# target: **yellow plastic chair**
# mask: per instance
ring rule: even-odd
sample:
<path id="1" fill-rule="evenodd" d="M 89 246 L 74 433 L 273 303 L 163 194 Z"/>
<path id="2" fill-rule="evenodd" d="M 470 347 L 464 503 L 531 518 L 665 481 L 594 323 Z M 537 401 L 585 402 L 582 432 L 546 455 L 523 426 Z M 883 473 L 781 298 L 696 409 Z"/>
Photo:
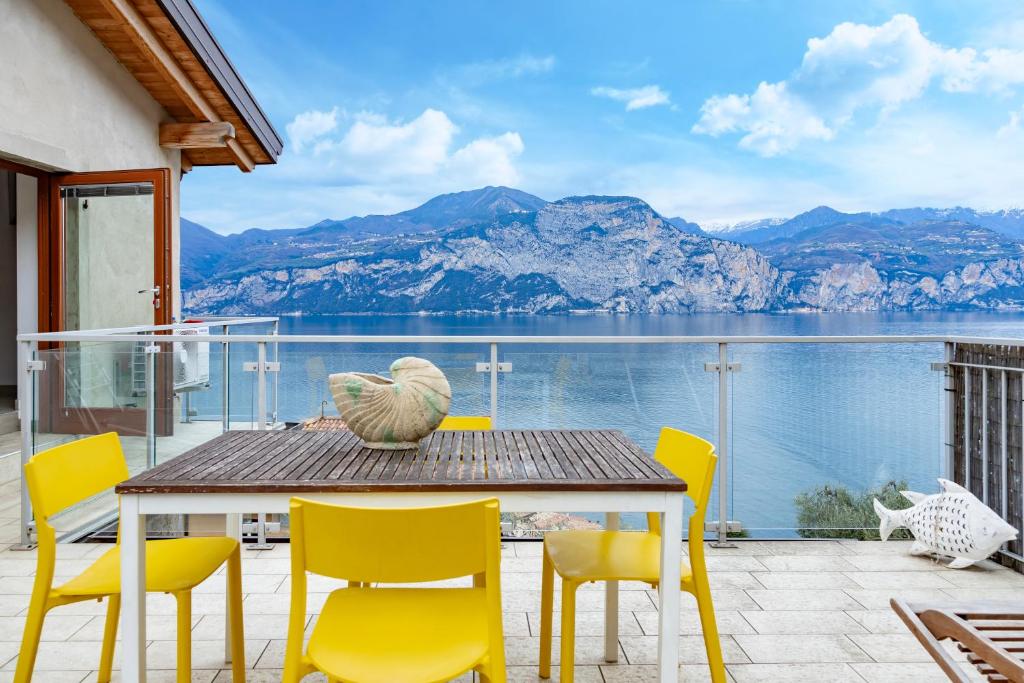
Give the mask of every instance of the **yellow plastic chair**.
<path id="1" fill-rule="evenodd" d="M 398 509 L 377 509 L 336 506 L 293 497 L 290 507 L 291 545 L 291 604 L 283 682 L 296 683 L 313 670 L 323 672 L 332 683 L 430 683 L 449 680 L 473 669 L 484 682 L 506 682 L 500 588 L 500 538 L 498 501 L 493 499 L 448 506 Z M 337 589 L 329 595 L 303 653 L 303 636 L 306 622 L 307 572 L 350 581 L 349 587 Z M 473 588 L 366 587 L 375 582 L 386 584 L 436 581 L 473 575 Z"/>
<path id="2" fill-rule="evenodd" d="M 578 530 L 548 532 L 544 540 L 541 607 L 540 674 L 541 678 L 550 678 L 555 571 L 562 579 L 561 682 L 573 681 L 576 589 L 583 583 L 608 580 L 641 581 L 657 587 L 660 561 L 660 519 L 656 513 L 648 513 L 649 532 Z M 687 483 L 687 495 L 696 503 L 696 510 L 690 518 L 688 531 L 689 563 L 682 562 L 681 589 L 694 595 L 697 601 L 713 683 L 724 683 L 726 678 L 704 557 L 703 539 L 706 509 L 712 486 L 717 458 L 712 444 L 691 434 L 667 427 L 662 429 L 655 452 L 655 459 Z"/>
<path id="3" fill-rule="evenodd" d="M 108 599 L 108 603 L 98 679 L 102 683 L 110 681 L 120 608 L 120 544 L 116 544 L 79 575 L 57 587 L 53 586 L 57 548 L 55 531 L 48 519 L 64 509 L 111 488 L 130 476 L 117 434 L 107 433 L 74 441 L 36 454 L 25 465 L 26 482 L 34 511 L 38 540 L 37 568 L 14 683 L 27 683 L 31 680 L 45 615 L 51 608 L 82 601 Z M 211 575 L 226 561 L 228 570 L 229 619 L 232 648 L 232 680 L 245 681 L 240 552 L 238 542 L 230 537 L 172 539 L 146 542 L 146 591 L 173 594 L 177 601 L 177 682 L 191 681 L 191 590 Z"/>
<path id="4" fill-rule="evenodd" d="M 442 421 L 437 430 L 438 431 L 488 431 L 492 429 L 492 422 L 490 417 L 484 416 L 447 416 Z"/>

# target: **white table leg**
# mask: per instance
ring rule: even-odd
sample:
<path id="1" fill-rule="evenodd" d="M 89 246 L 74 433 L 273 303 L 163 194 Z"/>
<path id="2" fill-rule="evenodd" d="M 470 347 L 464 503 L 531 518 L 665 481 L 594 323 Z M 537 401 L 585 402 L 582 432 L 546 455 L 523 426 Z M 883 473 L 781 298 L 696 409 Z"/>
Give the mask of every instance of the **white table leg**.
<path id="1" fill-rule="evenodd" d="M 611 663 L 618 662 L 619 608 L 619 581 L 606 581 L 605 588 L 605 661 Z M 617 531 L 620 527 L 620 516 L 618 512 L 607 512 L 606 517 L 606 530 Z"/>
<path id="2" fill-rule="evenodd" d="M 658 645 L 659 679 L 660 683 L 676 683 L 678 679 L 679 654 L 680 610 L 680 576 L 682 544 L 681 539 L 682 529 L 683 493 L 667 493 L 666 498 L 666 511 L 661 515 L 662 523 L 662 537 L 659 594 L 659 641 Z"/>
<path id="3" fill-rule="evenodd" d="M 239 514 L 225 514 L 225 536 L 236 539 L 241 545 L 242 537 L 242 516 Z M 224 662 L 227 663 L 232 663 L 231 644 L 230 621 L 228 617 L 230 613 L 230 595 L 226 590 L 224 647 L 225 646 Z"/>
<path id="4" fill-rule="evenodd" d="M 121 570 L 121 645 L 122 649 L 121 676 L 124 683 L 144 683 L 146 679 L 146 613 L 145 554 L 146 516 L 140 513 L 139 499 L 137 495 L 122 495 L 120 500 Z"/>

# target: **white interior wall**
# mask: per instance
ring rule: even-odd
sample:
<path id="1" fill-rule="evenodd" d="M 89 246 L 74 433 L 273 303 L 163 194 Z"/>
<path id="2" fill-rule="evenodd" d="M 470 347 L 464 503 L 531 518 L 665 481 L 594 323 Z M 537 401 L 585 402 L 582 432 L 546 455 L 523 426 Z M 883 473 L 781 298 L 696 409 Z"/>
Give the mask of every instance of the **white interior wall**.
<path id="1" fill-rule="evenodd" d="M 15 339 L 17 328 L 17 279 L 16 224 L 10 222 L 12 205 L 16 202 L 16 193 L 9 192 L 9 171 L 0 170 L 0 386 L 14 386 L 17 381 L 17 345 Z"/>
<path id="2" fill-rule="evenodd" d="M 18 294 L 17 323 L 18 333 L 30 333 L 38 331 L 38 258 L 37 235 L 38 224 L 37 187 L 37 178 L 20 174 L 17 177 L 17 269 L 17 290 Z"/>

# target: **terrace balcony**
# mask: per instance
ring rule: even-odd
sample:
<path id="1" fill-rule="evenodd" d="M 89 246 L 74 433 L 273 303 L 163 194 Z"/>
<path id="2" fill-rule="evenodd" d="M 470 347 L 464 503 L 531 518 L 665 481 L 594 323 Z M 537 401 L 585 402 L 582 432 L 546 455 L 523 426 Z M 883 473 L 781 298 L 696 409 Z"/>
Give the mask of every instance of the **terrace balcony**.
<path id="1" fill-rule="evenodd" d="M 22 457 L 81 435 L 117 429 L 133 473 L 145 471 L 231 430 L 303 429 L 304 423 L 332 422 L 326 375 L 345 370 L 384 372 L 393 359 L 407 354 L 429 358 L 445 371 L 453 388 L 453 413 L 492 415 L 498 428 L 617 428 L 648 451 L 665 423 L 714 441 L 720 456 L 706 534 L 709 574 L 727 672 L 733 681 L 816 680 L 845 681 L 944 680 L 942 672 L 888 606 L 891 597 L 922 601 L 1021 600 L 1021 540 L 1006 545 L 991 560 L 957 571 L 926 557 L 909 557 L 909 540 L 876 542 L 877 521 L 860 508 L 833 504 L 845 488 L 855 498 L 896 481 L 930 494 L 939 476 L 963 483 L 1013 525 L 1022 528 L 1022 341 L 935 337 L 819 338 L 439 338 L 291 337 L 276 334 L 276 320 L 211 320 L 174 327 L 23 336 L 22 360 L 33 379 L 22 392 Z M 280 680 L 289 604 L 288 518 L 253 509 L 243 520 L 244 540 L 268 547 L 243 553 L 243 581 L 248 681 Z M 577 681 L 657 681 L 658 594 L 642 584 L 620 583 L 617 647 L 612 663 L 605 647 L 604 590 L 599 583 L 583 586 L 577 602 Z M 551 527 L 604 525 L 604 516 L 565 510 L 565 515 L 508 514 L 503 520 L 502 589 L 509 681 L 537 681 L 541 535 Z M 35 568 L 30 510 L 16 478 L 0 487 L 0 681 L 12 678 Z M 94 681 L 106 605 L 86 602 L 58 609 L 48 615 L 34 681 Z M 230 681 L 224 660 L 225 580 L 223 569 L 198 587 L 193 603 L 193 681 Z M 63 519 L 56 576 L 72 576 L 110 546 L 117 510 L 111 494 L 90 501 Z M 167 595 L 149 595 L 147 642 L 149 680 L 174 680 L 175 601 Z M 684 593 L 680 610 L 680 680 L 709 680 L 696 604 Z M 225 533 L 224 517 L 167 515 L 149 523 L 150 537 Z M 307 635 L 328 593 L 341 583 L 315 578 L 310 583 Z M 643 527 L 642 514 L 622 513 L 622 527 Z"/>

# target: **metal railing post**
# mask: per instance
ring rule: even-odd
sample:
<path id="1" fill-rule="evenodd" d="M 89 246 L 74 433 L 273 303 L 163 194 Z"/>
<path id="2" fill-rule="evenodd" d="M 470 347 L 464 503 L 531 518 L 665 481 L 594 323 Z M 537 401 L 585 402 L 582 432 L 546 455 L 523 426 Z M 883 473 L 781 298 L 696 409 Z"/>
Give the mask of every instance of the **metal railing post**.
<path id="1" fill-rule="evenodd" d="M 146 397 L 146 469 L 156 467 L 156 402 L 155 367 L 156 355 L 159 351 L 159 347 L 154 344 L 150 344 L 145 347 Z"/>
<path id="2" fill-rule="evenodd" d="M 20 527 L 20 543 L 14 549 L 29 550 L 35 547 L 31 534 L 32 520 L 32 509 L 24 476 L 24 466 L 34 454 L 32 431 L 35 418 L 35 407 L 34 392 L 36 364 L 35 356 L 36 342 L 22 340 L 19 344 L 19 366 L 22 370 L 17 388 L 21 443 L 21 456 Z"/>
<path id="3" fill-rule="evenodd" d="M 955 396 L 955 368 L 951 365 L 955 357 L 955 344 L 947 340 L 944 344 L 944 359 L 946 367 L 944 392 L 945 434 L 945 478 L 955 481 L 955 451 L 954 440 L 956 415 Z"/>
<path id="4" fill-rule="evenodd" d="M 258 425 L 257 429 L 262 430 L 268 429 L 267 418 L 267 342 L 259 342 L 257 346 L 258 350 L 257 367 L 257 413 Z M 247 545 L 248 550 L 259 550 L 272 548 L 266 542 L 266 513 L 260 511 L 257 515 L 257 543 Z"/>
<path id="5" fill-rule="evenodd" d="M 496 427 L 498 423 L 498 375 L 499 371 L 498 358 L 498 345 L 495 341 L 490 344 L 490 413 L 491 419 Z"/>
<path id="6" fill-rule="evenodd" d="M 257 413 L 256 417 L 257 421 L 257 425 L 256 429 L 261 430 L 267 429 L 266 371 L 267 361 L 267 344 L 264 340 L 257 344 L 258 353 L 257 362 Z"/>
<path id="7" fill-rule="evenodd" d="M 223 365 L 222 372 L 222 432 L 227 432 L 230 428 L 230 343 L 226 341 L 221 343 L 222 347 L 222 361 Z M 230 327 L 225 323 L 222 333 L 226 336 L 230 334 Z"/>
<path id="8" fill-rule="evenodd" d="M 275 372 L 273 379 L 274 388 L 273 386 L 272 424 L 277 424 L 279 412 L 279 372 Z M 273 360 L 275 365 L 279 365 L 279 344 L 276 340 L 279 334 L 279 321 L 275 319 L 272 325 L 272 334 L 275 339 L 273 343 Z"/>
<path id="9" fill-rule="evenodd" d="M 719 515 L 717 546 L 729 546 L 728 531 L 729 461 L 729 403 L 728 380 L 729 376 L 728 355 L 728 345 L 720 342 L 719 349 L 718 397 L 719 401 L 718 439 Z"/>

